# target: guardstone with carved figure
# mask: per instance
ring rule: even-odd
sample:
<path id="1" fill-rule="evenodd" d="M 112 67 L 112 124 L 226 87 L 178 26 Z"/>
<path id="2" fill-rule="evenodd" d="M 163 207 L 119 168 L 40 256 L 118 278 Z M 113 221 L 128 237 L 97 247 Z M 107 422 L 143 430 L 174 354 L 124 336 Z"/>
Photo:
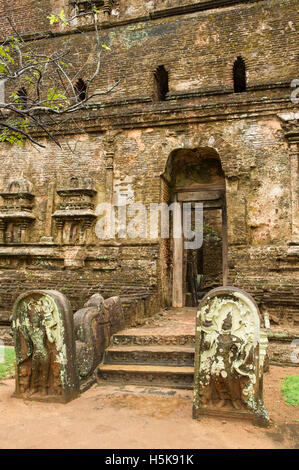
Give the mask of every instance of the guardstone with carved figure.
<path id="1" fill-rule="evenodd" d="M 18 297 L 14 306 L 12 325 L 16 354 L 16 384 L 15 397 L 34 400 L 66 403 L 79 395 L 79 382 L 76 363 L 75 338 L 74 333 L 72 308 L 67 298 L 57 291 L 37 290 L 28 292 Z"/>
<path id="2" fill-rule="evenodd" d="M 267 346 L 267 333 L 261 329 L 261 319 L 258 307 L 253 298 L 245 292 L 235 287 L 220 287 L 209 292 L 200 303 L 196 321 L 195 381 L 194 388 L 193 417 L 198 418 L 203 415 L 237 418 L 251 418 L 257 426 L 268 426 L 270 422 L 269 416 L 263 402 L 263 372 Z"/>

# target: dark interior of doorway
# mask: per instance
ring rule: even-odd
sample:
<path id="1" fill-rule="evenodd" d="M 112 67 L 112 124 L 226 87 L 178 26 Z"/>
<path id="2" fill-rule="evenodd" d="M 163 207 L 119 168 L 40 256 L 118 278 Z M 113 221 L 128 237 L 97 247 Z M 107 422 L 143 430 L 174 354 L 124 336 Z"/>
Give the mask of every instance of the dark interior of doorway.
<path id="1" fill-rule="evenodd" d="M 200 248 L 192 250 L 184 250 L 184 268 L 185 290 L 185 306 L 196 307 L 203 296 L 210 290 L 223 285 L 222 236 L 222 209 L 204 209 L 203 220 L 203 243 Z"/>

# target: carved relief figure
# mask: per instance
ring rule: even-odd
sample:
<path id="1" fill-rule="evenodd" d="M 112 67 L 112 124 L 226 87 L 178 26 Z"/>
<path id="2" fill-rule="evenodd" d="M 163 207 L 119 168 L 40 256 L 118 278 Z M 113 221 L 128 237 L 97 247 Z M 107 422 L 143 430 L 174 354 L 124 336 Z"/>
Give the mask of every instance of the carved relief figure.
<path id="1" fill-rule="evenodd" d="M 29 330 L 29 335 L 32 342 L 33 348 L 32 356 L 31 377 L 31 382 L 32 386 L 31 390 L 31 394 L 37 393 L 40 385 L 42 395 L 47 395 L 48 380 L 50 365 L 50 358 L 49 353 L 46 346 L 46 332 L 45 327 L 43 323 L 43 317 L 38 311 L 37 314 L 33 317 L 32 321 L 32 325 Z"/>
<path id="2" fill-rule="evenodd" d="M 218 368 L 220 372 L 215 380 L 219 401 L 216 406 L 220 407 L 225 406 L 227 399 L 229 399 L 234 408 L 238 409 L 242 406 L 240 402 L 241 398 L 241 394 L 240 379 L 235 369 L 235 363 L 240 355 L 244 341 L 231 334 L 232 323 L 231 314 L 230 312 L 225 319 L 222 326 L 222 331 L 218 339 L 218 344 L 216 352 L 216 357 L 215 368 Z"/>
<path id="3" fill-rule="evenodd" d="M 194 414 L 195 418 L 200 414 L 220 414 L 226 416 L 232 413 L 253 414 L 259 423 L 269 423 L 269 418 L 262 401 L 261 391 L 263 364 L 266 352 L 267 343 L 260 331 L 260 321 L 257 306 L 249 295 L 235 288 L 226 287 L 213 290 L 205 296 L 200 305 L 197 320 L 195 368 Z"/>
<path id="4" fill-rule="evenodd" d="M 16 357 L 16 397 L 22 396 L 33 399 L 47 399 L 51 401 L 67 401 L 78 394 L 78 380 L 75 361 L 75 345 L 72 321 L 72 314 L 69 303 L 63 295 L 55 291 L 33 291 L 18 298 L 15 305 L 12 326 L 15 341 Z"/>

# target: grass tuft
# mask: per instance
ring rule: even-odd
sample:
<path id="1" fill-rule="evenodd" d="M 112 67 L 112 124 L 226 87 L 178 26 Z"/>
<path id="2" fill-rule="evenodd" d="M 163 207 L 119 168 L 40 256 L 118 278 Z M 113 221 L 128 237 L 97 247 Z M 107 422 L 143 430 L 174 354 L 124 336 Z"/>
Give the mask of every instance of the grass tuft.
<path id="1" fill-rule="evenodd" d="M 281 389 L 283 393 L 283 397 L 285 401 L 288 405 L 297 406 L 299 406 L 299 375 L 293 375 L 291 376 L 287 376 L 284 380 Z"/>
<path id="2" fill-rule="evenodd" d="M 3 355 L 1 349 L 0 350 L 0 361 L 1 359 L 0 366 L 0 379 L 4 378 L 8 376 L 14 375 L 15 371 L 15 353 L 14 348 L 12 348 L 4 347 L 4 363 L 3 360 Z"/>

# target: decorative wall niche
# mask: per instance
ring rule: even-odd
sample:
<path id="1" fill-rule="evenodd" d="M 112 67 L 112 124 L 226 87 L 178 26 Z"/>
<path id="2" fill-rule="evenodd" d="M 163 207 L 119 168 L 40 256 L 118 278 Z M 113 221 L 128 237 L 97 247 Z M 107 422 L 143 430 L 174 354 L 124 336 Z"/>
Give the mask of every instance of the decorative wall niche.
<path id="1" fill-rule="evenodd" d="M 93 180 L 90 178 L 86 178 L 78 176 L 72 176 L 62 181 L 61 188 L 56 190 L 60 198 L 60 201 L 53 215 L 58 231 L 59 243 L 75 245 L 82 244 L 87 241 L 88 231 L 93 221 L 96 217 L 94 210 L 94 206 L 93 199 L 96 193 L 93 187 Z"/>
<path id="2" fill-rule="evenodd" d="M 92 11 L 93 7 L 100 11 L 103 11 L 105 14 L 110 15 L 113 7 L 116 3 L 115 0 L 69 0 L 69 3 L 71 7 L 76 8 L 79 13 L 82 13 Z"/>
<path id="3" fill-rule="evenodd" d="M 32 184 L 28 181 L 24 179 L 17 179 L 9 182 L 6 186 L 4 192 L 0 193 L 3 203 L 0 209 L 0 243 L 26 243 L 28 240 L 28 231 L 29 225 L 36 219 L 32 213 L 34 196 L 32 192 Z"/>

